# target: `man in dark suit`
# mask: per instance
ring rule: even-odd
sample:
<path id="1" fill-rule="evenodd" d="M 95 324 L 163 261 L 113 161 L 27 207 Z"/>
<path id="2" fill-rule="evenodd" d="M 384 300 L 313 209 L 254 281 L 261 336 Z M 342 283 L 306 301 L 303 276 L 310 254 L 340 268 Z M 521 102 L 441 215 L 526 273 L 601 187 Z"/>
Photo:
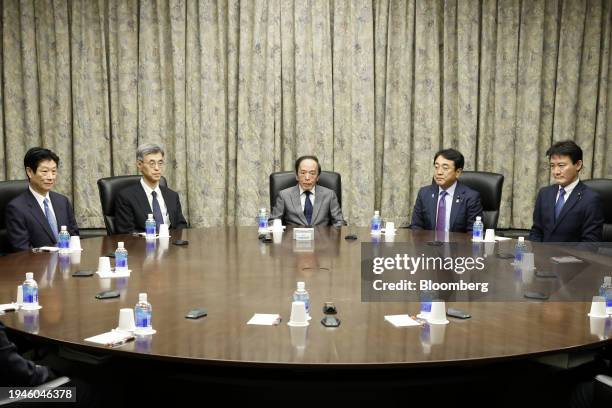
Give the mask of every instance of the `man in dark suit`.
<path id="1" fill-rule="evenodd" d="M 316 156 L 302 156 L 296 160 L 295 166 L 297 185 L 280 191 L 270 215 L 270 219 L 282 219 L 284 224 L 303 226 L 326 225 L 343 226 L 344 221 L 341 209 L 335 192 L 317 184 L 321 171 L 321 167 Z"/>
<path id="2" fill-rule="evenodd" d="M 410 228 L 415 229 L 434 230 L 438 233 L 453 232 L 471 232 L 473 225 L 477 216 L 482 216 L 482 206 L 479 193 L 462 184 L 458 179 L 463 169 L 465 159 L 461 153 L 453 149 L 446 149 L 437 152 L 434 158 L 434 178 L 435 184 L 425 186 L 420 189 L 414 206 Z"/>
<path id="3" fill-rule="evenodd" d="M 545 187 L 540 190 L 537 197 L 533 214 L 533 225 L 529 235 L 530 241 L 549 242 L 597 242 L 602 240 L 602 233 L 604 220 L 601 200 L 598 194 L 579 181 L 579 172 L 583 166 L 582 158 L 583 153 L 580 147 L 572 141 L 562 141 L 554 144 L 546 151 L 550 161 L 551 173 L 557 184 Z"/>
<path id="4" fill-rule="evenodd" d="M 78 235 L 79 231 L 70 202 L 67 197 L 51 191 L 55 183 L 60 158 L 51 150 L 39 147 L 33 147 L 27 152 L 24 158 L 24 167 L 29 180 L 29 188 L 10 202 L 6 209 L 6 219 L 8 239 L 14 251 L 20 251 L 43 246 L 55 246 L 58 241 L 60 228 L 65 225 L 71 235 Z"/>
<path id="5" fill-rule="evenodd" d="M 167 224 L 170 229 L 180 229 L 187 228 L 188 224 L 183 215 L 178 193 L 168 188 L 159 185 L 159 181 L 162 175 L 165 164 L 164 158 L 165 154 L 161 146 L 156 144 L 145 144 L 138 147 L 136 156 L 137 160 L 137 166 L 142 175 L 140 182 L 132 186 L 127 187 L 120 191 L 115 201 L 116 228 L 118 233 L 144 232 L 148 214 L 153 214 L 159 232 L 159 224 Z"/>
<path id="6" fill-rule="evenodd" d="M 55 378 L 55 374 L 45 366 L 38 365 L 33 362 L 22 357 L 17 351 L 17 347 L 8 338 L 6 334 L 4 325 L 0 322 L 0 383 L 3 386 L 36 386 L 42 384 Z"/>

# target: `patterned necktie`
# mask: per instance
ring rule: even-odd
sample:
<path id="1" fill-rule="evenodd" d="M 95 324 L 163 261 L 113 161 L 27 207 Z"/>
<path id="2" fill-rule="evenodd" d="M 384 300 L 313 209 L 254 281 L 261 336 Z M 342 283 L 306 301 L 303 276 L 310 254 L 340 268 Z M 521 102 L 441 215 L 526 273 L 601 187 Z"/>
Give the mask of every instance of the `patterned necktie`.
<path id="1" fill-rule="evenodd" d="M 54 236 L 56 243 L 59 241 L 59 237 L 57 223 L 54 215 L 52 211 L 50 210 L 49 205 L 49 199 L 45 197 L 44 202 L 44 211 L 51 230 Z"/>
<path id="2" fill-rule="evenodd" d="M 159 231 L 159 228 L 160 224 L 164 224 L 164 220 L 159 202 L 157 198 L 157 193 L 156 191 L 152 191 L 152 205 L 153 215 L 156 222 L 157 231 Z"/>
<path id="3" fill-rule="evenodd" d="M 555 221 L 557 220 L 565 202 L 565 197 L 564 199 L 565 193 L 566 191 L 562 188 L 560 188 L 559 193 L 559 195 L 557 201 L 555 205 Z"/>
<path id="4" fill-rule="evenodd" d="M 310 199 L 310 195 L 313 193 L 310 191 L 304 191 L 305 196 L 306 195 L 304 207 L 304 214 L 308 225 L 311 225 L 312 221 L 312 217 L 313 209 L 312 203 Z"/>
<path id="5" fill-rule="evenodd" d="M 445 197 L 448 193 L 444 190 L 440 192 L 440 198 L 438 204 L 437 218 L 436 225 L 436 232 L 444 232 L 446 225 L 446 206 Z"/>

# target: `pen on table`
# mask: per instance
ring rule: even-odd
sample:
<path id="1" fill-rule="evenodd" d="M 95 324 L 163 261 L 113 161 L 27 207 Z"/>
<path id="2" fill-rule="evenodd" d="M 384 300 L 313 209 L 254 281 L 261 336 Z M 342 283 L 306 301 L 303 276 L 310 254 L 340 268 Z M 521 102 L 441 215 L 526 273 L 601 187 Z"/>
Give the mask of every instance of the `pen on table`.
<path id="1" fill-rule="evenodd" d="M 107 346 L 110 347 L 117 347 L 125 344 L 129 342 L 134 340 L 135 338 L 134 336 L 130 336 L 130 337 L 114 342 L 108 343 Z"/>

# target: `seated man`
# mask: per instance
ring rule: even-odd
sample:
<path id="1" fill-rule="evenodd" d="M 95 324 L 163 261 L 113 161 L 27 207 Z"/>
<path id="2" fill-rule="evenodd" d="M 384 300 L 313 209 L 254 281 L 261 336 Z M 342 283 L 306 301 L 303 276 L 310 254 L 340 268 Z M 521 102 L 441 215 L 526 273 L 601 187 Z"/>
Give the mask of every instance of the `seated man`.
<path id="1" fill-rule="evenodd" d="M 138 147 L 136 156 L 138 169 L 143 174 L 139 183 L 125 188 L 119 192 L 115 202 L 116 228 L 118 233 L 144 232 L 146 220 L 149 214 L 153 214 L 159 232 L 159 224 L 167 224 L 170 229 L 180 229 L 189 227 L 183 215 L 178 193 L 168 188 L 159 185 L 159 181 L 162 175 L 165 163 L 164 158 L 165 154 L 161 146 L 154 144 L 145 144 Z"/>
<path id="2" fill-rule="evenodd" d="M 335 192 L 317 184 L 321 171 L 321 167 L 316 156 L 302 156 L 296 160 L 295 166 L 297 185 L 280 191 L 276 198 L 276 202 L 271 212 L 270 219 L 282 219 L 284 224 L 303 226 L 326 225 L 343 226 L 344 221 L 341 209 Z"/>
<path id="3" fill-rule="evenodd" d="M 67 197 L 51 191 L 56 181 L 59 158 L 53 151 L 40 147 L 34 147 L 27 152 L 24 158 L 24 167 L 29 180 L 29 188 L 10 202 L 6 209 L 6 224 L 8 239 L 14 251 L 21 251 L 43 246 L 55 246 L 58 242 L 60 229 L 64 224 L 71 235 L 78 235 L 79 231 L 70 202 Z"/>
<path id="4" fill-rule="evenodd" d="M 6 334 L 4 325 L 0 322 L 0 383 L 3 386 L 26 386 L 30 387 L 39 385 L 54 379 L 56 376 L 51 370 L 44 366 L 37 365 L 31 361 L 24 358 L 17 352 L 17 347 L 8 338 Z"/>
<path id="5" fill-rule="evenodd" d="M 435 184 L 425 186 L 420 189 L 414 206 L 410 228 L 415 229 L 434 230 L 439 233 L 450 232 L 471 232 L 477 216 L 482 216 L 483 210 L 479 193 L 462 184 L 458 179 L 463 169 L 465 159 L 461 153 L 453 149 L 446 149 L 437 152 L 434 158 L 434 176 Z"/>
<path id="6" fill-rule="evenodd" d="M 579 181 L 579 172 L 583 166 L 582 158 L 583 153 L 580 147 L 572 141 L 561 141 L 552 145 L 546 153 L 550 161 L 551 173 L 557 184 L 542 188 L 538 193 L 533 214 L 533 225 L 529 235 L 529 240 L 541 242 L 596 242 L 601 241 L 604 221 L 602 205 L 599 195 Z"/>

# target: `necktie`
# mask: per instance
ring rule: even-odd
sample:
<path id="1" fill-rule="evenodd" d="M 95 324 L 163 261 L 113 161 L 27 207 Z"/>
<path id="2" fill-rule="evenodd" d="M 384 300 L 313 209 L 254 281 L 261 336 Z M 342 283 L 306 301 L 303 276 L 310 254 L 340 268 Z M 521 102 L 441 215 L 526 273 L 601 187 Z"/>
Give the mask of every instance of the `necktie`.
<path id="1" fill-rule="evenodd" d="M 565 196 L 565 191 L 562 187 L 561 189 L 560 187 L 559 194 L 557 201 L 555 205 L 555 221 L 557 220 L 562 209 L 564 205 L 565 201 L 564 194 Z"/>
<path id="2" fill-rule="evenodd" d="M 305 196 L 306 195 L 304 207 L 304 214 L 307 221 L 308 225 L 311 225 L 312 219 L 313 208 L 312 203 L 310 199 L 310 195 L 313 193 L 310 191 L 304 191 Z"/>
<path id="3" fill-rule="evenodd" d="M 59 241 L 58 229 L 56 220 L 54 215 L 52 211 L 50 210 L 49 205 L 49 199 L 45 198 L 43 202 L 44 204 L 44 209 L 45 215 L 47 219 L 51 230 L 54 236 L 56 243 Z"/>
<path id="4" fill-rule="evenodd" d="M 164 224 L 164 221 L 159 202 L 157 199 L 157 193 L 156 191 L 152 191 L 152 205 L 153 215 L 156 222 L 156 227 L 159 232 L 159 228 L 160 224 Z"/>
<path id="5" fill-rule="evenodd" d="M 436 225 L 436 232 L 444 232 L 446 227 L 446 206 L 445 197 L 448 193 L 444 190 L 440 192 L 440 198 L 438 204 L 437 218 Z"/>

